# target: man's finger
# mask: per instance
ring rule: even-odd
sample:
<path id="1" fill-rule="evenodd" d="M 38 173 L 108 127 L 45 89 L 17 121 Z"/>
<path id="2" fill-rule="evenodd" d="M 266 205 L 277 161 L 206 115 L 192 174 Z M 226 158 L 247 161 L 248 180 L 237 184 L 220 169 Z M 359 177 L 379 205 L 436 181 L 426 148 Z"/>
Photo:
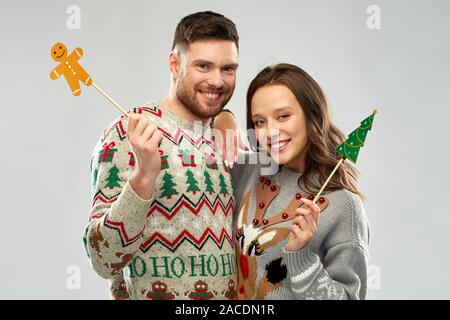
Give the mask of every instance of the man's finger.
<path id="1" fill-rule="evenodd" d="M 144 130 L 141 136 L 141 138 L 145 141 L 149 141 L 156 129 L 156 126 L 149 124 Z"/>
<path id="2" fill-rule="evenodd" d="M 164 137 L 164 136 L 160 130 L 156 128 L 156 129 L 150 139 L 148 143 L 156 147 L 160 147 L 159 146 L 161 142 Z"/>
<path id="3" fill-rule="evenodd" d="M 147 126 L 149 122 L 148 121 L 145 117 L 139 116 L 137 124 L 134 130 L 134 134 L 135 134 L 138 136 L 142 136 L 143 133 Z"/>
<path id="4" fill-rule="evenodd" d="M 130 112 L 128 116 L 128 128 L 127 132 L 133 132 L 137 124 L 137 120 L 138 120 L 135 113 L 131 112 Z"/>

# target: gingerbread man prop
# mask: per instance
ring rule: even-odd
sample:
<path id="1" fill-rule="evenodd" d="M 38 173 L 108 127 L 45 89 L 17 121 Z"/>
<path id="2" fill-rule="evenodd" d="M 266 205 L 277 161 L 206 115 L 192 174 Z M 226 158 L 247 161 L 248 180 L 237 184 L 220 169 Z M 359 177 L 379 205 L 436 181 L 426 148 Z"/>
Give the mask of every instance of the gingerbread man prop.
<path id="1" fill-rule="evenodd" d="M 69 56 L 67 47 L 62 43 L 57 43 L 53 45 L 51 51 L 51 55 L 54 60 L 61 63 L 57 67 L 52 70 L 50 74 L 50 78 L 54 80 L 58 78 L 63 74 L 74 96 L 79 96 L 81 93 L 79 82 L 82 81 L 86 86 L 90 86 L 92 84 L 92 80 L 88 73 L 78 64 L 78 60 L 83 56 L 83 50 L 80 48 L 76 48 Z"/>

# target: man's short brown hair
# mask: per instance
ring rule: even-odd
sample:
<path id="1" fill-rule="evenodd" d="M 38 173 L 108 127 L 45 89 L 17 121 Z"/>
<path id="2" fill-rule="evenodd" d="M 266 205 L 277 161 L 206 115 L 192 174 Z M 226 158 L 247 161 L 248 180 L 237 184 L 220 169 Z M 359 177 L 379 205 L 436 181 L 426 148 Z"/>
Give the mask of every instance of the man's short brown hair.
<path id="1" fill-rule="evenodd" d="M 177 47 L 183 50 L 190 44 L 198 40 L 205 40 L 212 39 L 233 41 L 239 50 L 239 44 L 238 46 L 239 39 L 236 27 L 234 23 L 223 15 L 210 11 L 204 11 L 191 14 L 182 18 L 176 29 L 172 49 L 173 50 Z"/>

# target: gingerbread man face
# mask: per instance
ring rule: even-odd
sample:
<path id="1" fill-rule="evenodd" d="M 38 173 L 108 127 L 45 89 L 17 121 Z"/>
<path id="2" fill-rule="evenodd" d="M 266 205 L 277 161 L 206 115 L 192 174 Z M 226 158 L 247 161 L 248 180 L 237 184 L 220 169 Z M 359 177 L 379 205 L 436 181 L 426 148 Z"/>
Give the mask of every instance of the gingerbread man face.
<path id="1" fill-rule="evenodd" d="M 216 290 L 212 292 L 208 291 L 208 284 L 202 280 L 198 280 L 194 285 L 195 291 L 189 292 L 191 293 L 187 292 L 184 294 L 189 298 L 195 300 L 208 300 L 214 298 L 217 294 Z"/>
<path id="2" fill-rule="evenodd" d="M 171 300 L 175 298 L 178 293 L 174 292 L 169 292 L 166 284 L 160 281 L 157 281 L 152 283 L 152 291 L 148 291 L 146 294 L 147 299 L 158 300 Z M 143 293 L 145 292 L 144 290 Z"/>
<path id="3" fill-rule="evenodd" d="M 228 288 L 231 290 L 235 290 L 235 284 L 233 280 L 231 278 L 228 283 Z"/>
<path id="4" fill-rule="evenodd" d="M 54 44 L 51 50 L 51 55 L 54 60 L 59 62 L 60 61 L 67 57 L 68 51 L 66 46 L 62 43 L 58 42 L 59 43 Z"/>
<path id="5" fill-rule="evenodd" d="M 197 292 L 206 292 L 208 291 L 208 287 L 207 283 L 201 280 L 200 280 L 195 283 L 195 288 Z"/>
<path id="6" fill-rule="evenodd" d="M 167 292 L 167 287 L 165 283 L 159 281 L 152 283 L 152 290 L 155 292 Z"/>

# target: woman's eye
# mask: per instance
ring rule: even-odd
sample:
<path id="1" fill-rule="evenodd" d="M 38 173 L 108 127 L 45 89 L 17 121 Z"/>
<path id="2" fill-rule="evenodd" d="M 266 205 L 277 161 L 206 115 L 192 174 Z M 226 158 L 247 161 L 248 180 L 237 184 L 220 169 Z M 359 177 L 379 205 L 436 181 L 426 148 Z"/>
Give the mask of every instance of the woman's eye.
<path id="1" fill-rule="evenodd" d="M 255 126 L 260 126 L 264 124 L 264 121 L 262 120 L 255 120 L 254 123 Z"/>
<path id="2" fill-rule="evenodd" d="M 285 115 L 281 115 L 277 118 L 280 120 L 284 120 L 290 117 L 289 116 L 288 114 L 283 114 Z"/>

